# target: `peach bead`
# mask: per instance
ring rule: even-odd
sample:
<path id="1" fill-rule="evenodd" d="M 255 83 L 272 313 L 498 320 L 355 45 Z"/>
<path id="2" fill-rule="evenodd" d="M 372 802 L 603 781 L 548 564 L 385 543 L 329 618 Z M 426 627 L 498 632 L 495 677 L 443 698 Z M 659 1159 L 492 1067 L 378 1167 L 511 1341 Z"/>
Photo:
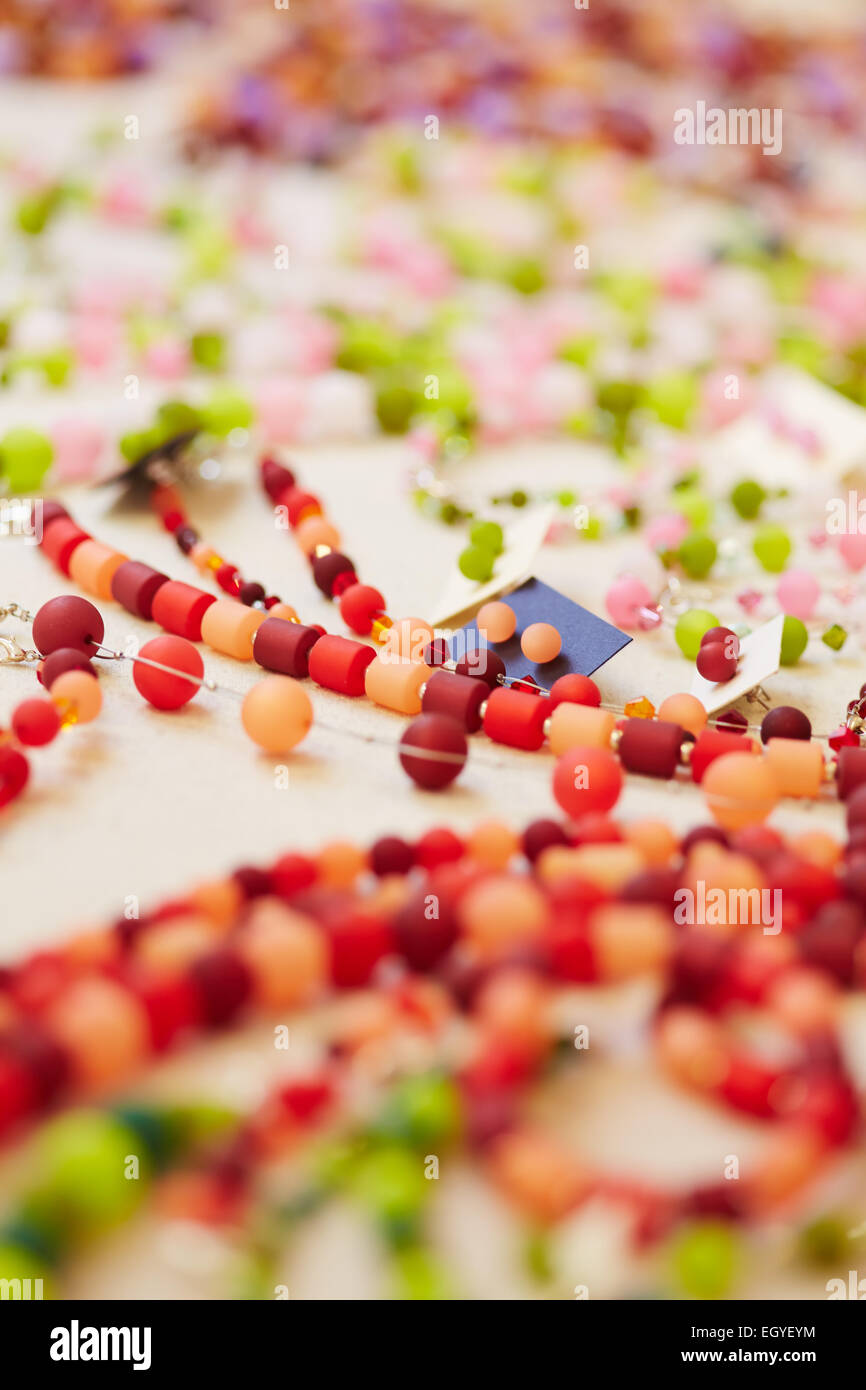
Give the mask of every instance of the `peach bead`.
<path id="1" fill-rule="evenodd" d="M 732 830 L 762 823 L 774 808 L 778 800 L 778 783 L 764 760 L 749 753 L 734 752 L 720 757 L 709 766 L 704 775 L 702 785 L 708 806 L 714 818 L 722 828 Z"/>
<path id="2" fill-rule="evenodd" d="M 506 951 L 514 944 L 535 938 L 543 931 L 547 915 L 546 901 L 539 889 L 528 879 L 516 879 L 498 875 L 485 878 L 467 890 L 459 906 L 460 920 L 471 942 L 484 954 L 498 954 Z"/>
<path id="3" fill-rule="evenodd" d="M 708 715 L 701 701 L 689 693 L 679 693 L 667 697 L 658 708 L 657 717 L 661 720 L 677 724 L 691 733 L 697 738 L 706 726 Z"/>
<path id="4" fill-rule="evenodd" d="M 144 1057 L 148 1048 L 149 1031 L 145 1013 L 133 995 L 107 979 L 82 979 L 71 984 L 50 1009 L 46 1020 L 49 1030 L 70 1053 L 80 1083 L 89 1088 L 101 1087 L 126 1076 Z"/>
<path id="5" fill-rule="evenodd" d="M 128 557 L 94 540 L 85 540 L 75 547 L 69 562 L 69 575 L 76 585 L 93 595 L 106 600 L 112 600 L 111 580 L 116 570 L 127 561 Z"/>
<path id="6" fill-rule="evenodd" d="M 819 795 L 824 775 L 824 757 L 820 744 L 806 740 L 783 738 L 772 738 L 767 741 L 764 755 L 766 763 L 777 783 L 779 794 L 783 796 L 815 798 Z"/>
<path id="7" fill-rule="evenodd" d="M 535 623 L 528 626 L 521 635 L 520 643 L 523 654 L 530 661 L 536 664 L 545 664 L 554 660 L 560 653 L 562 646 L 561 634 L 553 625 L 546 623 Z"/>
<path id="8" fill-rule="evenodd" d="M 644 868 L 644 857 L 634 845 L 612 842 L 608 843 L 596 843 L 579 846 L 571 851 L 571 872 L 579 877 L 587 879 L 605 889 L 617 890 L 628 880 Z"/>
<path id="9" fill-rule="evenodd" d="M 616 715 L 612 712 L 596 707 L 564 702 L 557 705 L 550 717 L 549 732 L 549 744 L 552 752 L 558 756 L 566 752 L 572 747 L 587 746 L 608 747 L 616 724 Z"/>
<path id="10" fill-rule="evenodd" d="M 266 612 L 245 605 L 235 600 L 226 598 L 217 600 L 206 609 L 201 622 L 201 640 L 214 650 L 240 660 L 253 660 L 253 640 L 255 633 L 268 616 Z"/>
<path id="11" fill-rule="evenodd" d="M 300 522 L 294 532 L 294 538 L 303 553 L 310 556 L 320 547 L 331 549 L 337 549 L 340 543 L 340 535 L 337 529 L 325 518 L 321 516 L 311 516 Z"/>
<path id="12" fill-rule="evenodd" d="M 214 927 L 206 918 L 192 915 L 181 915 L 155 923 L 139 933 L 135 943 L 134 953 L 136 960 L 156 974 L 169 975 L 182 972 L 194 961 L 206 954 L 214 945 Z"/>
<path id="13" fill-rule="evenodd" d="M 396 660 L 387 654 L 378 654 L 365 670 L 365 692 L 368 699 L 381 706 L 406 715 L 418 714 L 422 709 L 421 687 L 433 673 L 433 669 L 420 661 Z"/>
<path id="14" fill-rule="evenodd" d="M 745 1187 L 744 1196 L 757 1214 L 763 1214 L 766 1208 L 787 1202 L 815 1178 L 825 1151 L 820 1135 L 813 1129 L 797 1125 L 771 1126 L 768 1136 L 764 1141 L 758 1158 Z"/>
<path id="15" fill-rule="evenodd" d="M 411 893 L 410 882 L 405 874 L 390 874 L 379 878 L 370 893 L 364 899 L 365 906 L 371 913 L 391 916 L 405 904 Z"/>
<path id="16" fill-rule="evenodd" d="M 711 1090 L 723 1081 L 729 1066 L 723 1035 L 718 1025 L 701 1010 L 687 1006 L 670 1008 L 663 1016 L 656 1030 L 655 1041 L 657 1057 L 661 1065 L 683 1084 L 702 1090 Z"/>
<path id="17" fill-rule="evenodd" d="M 299 682 L 288 676 L 272 675 L 260 680 L 247 694 L 242 703 L 241 717 L 244 729 L 252 740 L 267 752 L 275 754 L 285 752 L 293 748 L 305 738 L 313 722 L 313 711 L 309 697 Z"/>
<path id="18" fill-rule="evenodd" d="M 96 677 L 83 670 L 69 670 L 60 675 L 51 685 L 51 699 L 58 708 L 62 718 L 66 718 L 66 713 L 74 717 L 74 722 L 81 724 L 92 722 L 98 715 L 102 707 L 102 695 L 99 683 Z"/>
<path id="19" fill-rule="evenodd" d="M 476 620 L 478 629 L 490 643 L 500 643 L 508 641 L 514 634 L 516 627 L 516 615 L 509 605 L 500 601 L 485 603 L 478 611 Z"/>
<path id="20" fill-rule="evenodd" d="M 420 618 L 410 617 L 393 621 L 383 645 L 383 651 L 388 653 L 392 661 L 397 657 L 418 662 L 422 661 L 424 652 L 427 646 L 434 638 L 434 631 L 430 625 Z"/>
<path id="21" fill-rule="evenodd" d="M 575 865 L 576 848 L 556 844 L 546 847 L 537 857 L 534 864 L 534 872 L 539 881 L 546 885 L 550 885 L 562 880 L 578 877 L 578 871 Z"/>
<path id="22" fill-rule="evenodd" d="M 785 1028 L 798 1035 L 825 1033 L 835 1028 L 838 1020 L 840 1000 L 839 990 L 823 972 L 804 967 L 786 971 L 770 987 L 766 996 L 766 1006 L 781 1022 Z"/>
<path id="23" fill-rule="evenodd" d="M 810 862 L 825 868 L 833 868 L 840 861 L 842 854 L 842 845 L 829 833 L 818 829 L 802 832 L 789 840 L 789 845 L 792 851 Z"/>
<path id="24" fill-rule="evenodd" d="M 267 610 L 266 617 L 277 617 L 286 621 L 299 622 L 299 616 L 296 610 L 291 605 L 281 602 L 279 602 Z"/>
<path id="25" fill-rule="evenodd" d="M 262 898 L 256 902 L 238 938 L 238 950 L 252 974 L 258 999 L 267 1008 L 277 1008 L 305 1004 L 320 990 L 328 975 L 329 953 L 325 935 L 309 918 L 288 908 L 275 899 Z"/>
<path id="26" fill-rule="evenodd" d="M 623 828 L 626 842 L 632 844 L 640 851 L 648 865 L 661 866 L 668 864 L 676 852 L 678 845 L 677 837 L 664 822 L 650 819 L 632 821 Z"/>
<path id="27" fill-rule="evenodd" d="M 118 952 L 118 938 L 112 930 L 100 928 L 79 931 L 65 943 L 64 952 L 68 959 L 77 963 L 89 966 L 102 966 L 116 959 Z"/>
<path id="28" fill-rule="evenodd" d="M 189 900 L 196 909 L 217 927 L 225 928 L 231 925 L 239 911 L 242 900 L 241 890 L 234 879 L 215 879 L 205 881 L 197 885 L 189 895 Z"/>
<path id="29" fill-rule="evenodd" d="M 213 563 L 217 558 L 216 552 L 204 542 L 197 542 L 191 549 L 189 557 L 201 573 L 206 573 L 215 567 Z"/>
<path id="30" fill-rule="evenodd" d="M 323 846 L 316 857 L 316 863 L 320 880 L 325 885 L 336 888 L 346 888 L 351 886 L 357 877 L 367 869 L 367 856 L 365 851 L 349 841 L 333 841 Z"/>
<path id="31" fill-rule="evenodd" d="M 527 1131 L 512 1131 L 495 1142 L 490 1155 L 491 1174 L 495 1183 L 504 1190 L 509 1199 L 534 1219 L 546 1223 L 559 1220 L 575 1207 L 588 1191 L 589 1178 L 579 1163 L 564 1147 L 548 1136 Z"/>
<path id="32" fill-rule="evenodd" d="M 513 856 L 518 852 L 520 845 L 519 836 L 506 824 L 493 820 L 478 823 L 466 838 L 466 854 L 475 862 L 493 869 L 504 869 Z"/>
<path id="33" fill-rule="evenodd" d="M 550 996 L 549 988 L 535 974 L 521 969 L 505 969 L 497 972 L 484 984 L 477 995 L 474 1007 L 475 1015 L 481 1025 L 518 1046 L 540 1054 L 549 1040 L 551 1031 L 547 1019 L 547 1007 Z"/>
<path id="34" fill-rule="evenodd" d="M 617 981 L 660 971 L 666 964 L 673 948 L 674 932 L 669 913 L 647 904 L 612 903 L 598 908 L 591 914 L 590 927 L 594 954 L 602 981 Z"/>

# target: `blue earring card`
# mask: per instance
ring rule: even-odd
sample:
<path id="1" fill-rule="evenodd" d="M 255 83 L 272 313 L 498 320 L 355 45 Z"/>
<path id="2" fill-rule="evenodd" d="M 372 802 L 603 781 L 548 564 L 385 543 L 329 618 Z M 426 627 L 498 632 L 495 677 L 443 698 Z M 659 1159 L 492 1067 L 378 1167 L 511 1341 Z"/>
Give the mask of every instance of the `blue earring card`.
<path id="1" fill-rule="evenodd" d="M 507 675 L 515 679 L 530 677 L 546 689 L 561 676 L 572 673 L 591 675 L 633 640 L 630 636 L 533 576 L 502 599 L 515 613 L 517 620 L 515 635 L 505 643 L 487 644 L 505 663 Z M 520 635 L 527 627 L 536 622 L 549 623 L 556 627 L 562 638 L 562 648 L 559 656 L 551 662 L 540 664 L 531 663 L 521 652 Z M 473 621 L 454 634 L 452 648 L 456 656 L 484 644 L 479 637 L 477 623 Z"/>

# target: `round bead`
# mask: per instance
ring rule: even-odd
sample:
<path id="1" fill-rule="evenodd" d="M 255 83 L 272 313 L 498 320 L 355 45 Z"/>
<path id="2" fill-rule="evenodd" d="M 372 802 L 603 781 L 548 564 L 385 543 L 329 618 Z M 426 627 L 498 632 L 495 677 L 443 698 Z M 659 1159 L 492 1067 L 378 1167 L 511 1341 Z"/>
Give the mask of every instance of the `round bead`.
<path id="1" fill-rule="evenodd" d="M 762 567 L 770 573 L 780 573 L 785 569 L 792 547 L 791 540 L 784 528 L 774 523 L 767 523 L 758 528 L 753 539 L 753 551 Z"/>
<path id="2" fill-rule="evenodd" d="M 506 667 L 501 657 L 491 649 L 483 646 L 477 647 L 473 646 L 455 662 L 455 674 L 477 680 L 491 689 L 498 688 L 500 677 L 505 675 Z"/>
<path id="3" fill-rule="evenodd" d="M 536 664 L 545 664 L 555 659 L 560 653 L 562 646 L 561 634 L 553 625 L 545 623 L 534 623 L 525 629 L 521 636 L 521 650 L 528 660 Z"/>
<path id="4" fill-rule="evenodd" d="M 133 995 L 108 979 L 83 978 L 71 983 L 54 1004 L 47 1019 L 50 1031 L 70 1053 L 80 1082 L 88 1086 L 101 1086 L 128 1074 L 147 1052 L 148 1031 L 145 1014 Z"/>
<path id="5" fill-rule="evenodd" d="M 640 625 L 640 609 L 653 606 L 653 596 L 646 584 L 636 576 L 626 574 L 616 579 L 606 594 L 605 604 L 612 621 L 619 627 L 626 630 L 636 630 Z"/>
<path id="6" fill-rule="evenodd" d="M 572 747 L 558 758 L 553 775 L 553 793 L 558 804 L 569 817 L 576 819 L 590 812 L 607 812 L 616 804 L 622 790 L 623 776 L 620 764 L 616 757 L 606 749 L 590 746 Z"/>
<path id="7" fill-rule="evenodd" d="M 437 714 L 422 714 L 409 725 L 400 740 L 399 751 L 400 762 L 405 772 L 421 787 L 432 790 L 441 789 L 455 780 L 465 764 L 468 752 L 466 738 L 460 725 L 448 716 Z"/>
<path id="8" fill-rule="evenodd" d="M 369 585 L 355 584 L 345 590 L 339 601 L 340 613 L 343 620 L 350 629 L 360 635 L 365 636 L 369 634 L 376 616 L 385 611 L 385 600 L 380 591 Z"/>
<path id="9" fill-rule="evenodd" d="M 761 741 L 765 744 L 772 738 L 810 740 L 812 733 L 811 722 L 801 710 L 791 706 L 777 706 L 765 715 L 761 725 Z"/>
<path id="10" fill-rule="evenodd" d="M 421 662 L 426 646 L 434 639 L 434 631 L 424 620 L 416 617 L 408 617 L 394 621 L 383 644 L 383 652 L 387 652 L 391 658 L 398 657 L 415 662 Z"/>
<path id="11" fill-rule="evenodd" d="M 504 602 L 498 601 L 485 604 L 479 609 L 476 620 L 478 630 L 488 642 L 499 643 L 508 641 L 514 634 L 516 627 L 516 616 L 512 608 Z"/>
<path id="12" fill-rule="evenodd" d="M 489 820 L 477 824 L 467 838 L 467 853 L 472 860 L 489 868 L 500 869 L 505 868 L 510 860 L 520 847 L 520 840 L 517 834 L 507 825 L 499 821 Z"/>
<path id="13" fill-rule="evenodd" d="M 714 642 L 724 644 L 729 654 L 738 657 L 740 653 L 739 644 L 739 639 L 732 629 L 719 624 L 703 633 L 700 643 L 701 647 Z"/>
<path id="14" fill-rule="evenodd" d="M 700 700 L 688 693 L 679 693 L 667 697 L 658 708 L 658 719 L 678 724 L 697 738 L 707 724 L 707 712 Z"/>
<path id="15" fill-rule="evenodd" d="M 484 955 L 500 955 L 523 942 L 532 940 L 543 932 L 547 914 L 546 902 L 542 893 L 531 880 L 502 875 L 484 878 L 465 892 L 458 909 L 461 925 L 474 946 Z"/>
<path id="16" fill-rule="evenodd" d="M 305 738 L 313 722 L 313 710 L 308 695 L 301 685 L 290 677 L 274 675 L 266 677 L 251 689 L 244 699 L 241 714 L 243 726 L 251 739 L 268 753 L 280 753 L 292 749 Z"/>
<path id="17" fill-rule="evenodd" d="M 588 677 L 577 673 L 572 673 L 559 677 L 551 686 L 549 694 L 549 708 L 552 712 L 559 703 L 573 703 L 591 707 L 599 707 L 601 702 L 601 693 L 595 682 Z"/>
<path id="18" fill-rule="evenodd" d="M 26 746 L 42 746 L 51 742 L 58 732 L 61 726 L 60 714 L 52 701 L 44 698 L 31 698 L 20 703 L 12 713 L 12 729 L 17 739 Z"/>
<path id="19" fill-rule="evenodd" d="M 25 756 L 18 749 L 0 745 L 0 808 L 5 807 L 21 793 L 29 778 L 29 765 Z"/>
<path id="20" fill-rule="evenodd" d="M 805 650 L 808 643 L 808 632 L 803 622 L 798 618 L 787 614 L 784 619 L 781 646 L 780 661 L 783 666 L 791 666 L 797 663 Z"/>
<path id="21" fill-rule="evenodd" d="M 104 625 L 100 613 L 89 601 L 78 596 L 64 595 L 50 600 L 39 609 L 34 618 L 32 632 L 34 644 L 44 657 L 60 648 L 74 648 L 92 657 L 94 647 L 101 645 L 104 634 Z"/>
<path id="22" fill-rule="evenodd" d="M 729 681 L 737 672 L 737 658 L 729 654 L 726 644 L 722 642 L 709 642 L 701 645 L 696 658 L 696 664 L 699 674 L 706 680 L 716 683 Z"/>
<path id="23" fill-rule="evenodd" d="M 789 614 L 803 621 L 807 621 L 812 617 L 820 595 L 820 587 L 816 578 L 810 572 L 799 569 L 790 569 L 783 574 L 779 581 L 776 592 L 779 603 L 784 613 Z"/>
<path id="24" fill-rule="evenodd" d="M 354 576 L 354 564 L 348 557 L 334 550 L 315 559 L 312 564 L 312 573 L 315 584 L 328 599 L 334 595 L 334 585 L 339 576 L 347 575 Z M 353 584 L 357 584 L 357 578 L 354 578 Z"/>
<path id="25" fill-rule="evenodd" d="M 414 864 L 414 850 L 408 842 L 397 836 L 385 836 L 374 842 L 370 850 L 370 867 L 373 873 L 380 877 L 396 874 L 407 874 Z"/>
<path id="26" fill-rule="evenodd" d="M 854 572 L 860 572 L 866 565 L 866 536 L 857 531 L 850 531 L 839 535 L 838 540 L 838 550 L 847 568 Z"/>
<path id="27" fill-rule="evenodd" d="M 442 667 L 451 660 L 450 646 L 447 640 L 443 638 L 435 638 L 432 642 L 428 643 L 422 654 L 422 660 L 424 664 L 432 668 Z"/>
<path id="28" fill-rule="evenodd" d="M 52 699 L 57 703 L 61 710 L 68 709 L 77 724 L 92 722 L 100 712 L 102 705 L 102 694 L 97 679 L 86 672 L 72 670 L 64 673 L 53 682 L 51 690 Z"/>
<path id="29" fill-rule="evenodd" d="M 334 550 L 340 544 L 340 535 L 336 528 L 322 516 L 313 516 L 302 521 L 295 530 L 295 539 L 302 552 L 307 555 L 312 555 L 320 545 Z"/>
<path id="30" fill-rule="evenodd" d="M 319 991 L 327 980 L 329 963 L 327 942 L 322 932 L 310 919 L 271 899 L 265 899 L 253 908 L 238 941 L 238 952 L 251 974 L 255 995 L 265 1008 L 278 1008 L 304 1005 Z"/>
<path id="31" fill-rule="evenodd" d="M 133 680 L 140 694 L 154 707 L 161 710 L 175 710 L 188 703 L 199 693 L 200 685 L 183 677 L 153 668 L 133 658 Z M 200 654 L 192 643 L 181 637 L 166 635 L 153 639 L 142 646 L 138 656 L 201 679 L 204 672 L 203 662 Z"/>
<path id="32" fill-rule="evenodd" d="M 713 761 L 704 774 L 702 783 L 709 808 L 714 818 L 724 829 L 731 830 L 762 823 L 774 808 L 778 799 L 778 789 L 776 780 L 762 759 L 745 752 L 734 752 L 720 757 Z"/>
<path id="33" fill-rule="evenodd" d="M 494 552 L 485 546 L 477 545 L 470 545 L 461 551 L 458 560 L 458 566 L 462 574 L 469 580 L 482 583 L 490 579 L 493 573 L 496 558 Z"/>
<path id="34" fill-rule="evenodd" d="M 680 615 L 676 622 L 675 639 L 683 655 L 690 660 L 695 660 L 700 648 L 701 639 L 708 630 L 718 625 L 718 620 L 715 615 L 706 610 L 692 609 Z"/>
<path id="35" fill-rule="evenodd" d="M 707 532 L 693 531 L 684 538 L 677 551 L 677 557 L 685 572 L 691 579 L 703 579 L 711 570 L 717 557 L 717 544 Z"/>

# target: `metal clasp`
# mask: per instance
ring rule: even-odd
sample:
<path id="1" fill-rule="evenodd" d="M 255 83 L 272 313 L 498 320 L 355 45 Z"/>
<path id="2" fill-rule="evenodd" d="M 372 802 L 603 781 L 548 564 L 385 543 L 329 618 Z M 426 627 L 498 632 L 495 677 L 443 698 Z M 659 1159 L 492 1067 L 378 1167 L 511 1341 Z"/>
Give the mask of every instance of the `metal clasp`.
<path id="1" fill-rule="evenodd" d="M 16 640 L 7 634 L 0 634 L 0 664 L 24 662 L 29 659 L 28 653 L 22 648 Z"/>

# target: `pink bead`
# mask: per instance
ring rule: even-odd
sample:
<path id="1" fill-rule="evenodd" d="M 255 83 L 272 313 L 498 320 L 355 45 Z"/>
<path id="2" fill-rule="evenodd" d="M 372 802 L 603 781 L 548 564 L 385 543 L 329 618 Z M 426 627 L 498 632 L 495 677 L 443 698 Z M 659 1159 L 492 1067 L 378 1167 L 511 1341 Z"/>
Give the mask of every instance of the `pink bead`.
<path id="1" fill-rule="evenodd" d="M 306 406 L 302 386 L 290 379 L 267 382 L 260 388 L 257 398 L 257 423 L 267 442 L 274 443 L 288 443 L 297 439 L 306 413 Z"/>
<path id="2" fill-rule="evenodd" d="M 686 517 L 678 513 L 672 513 L 655 518 L 648 522 L 644 530 L 644 538 L 648 546 L 655 550 L 671 550 L 677 548 L 689 530 L 689 523 Z"/>
<path id="3" fill-rule="evenodd" d="M 560 653 L 562 646 L 562 638 L 556 627 L 547 623 L 534 623 L 525 629 L 521 637 L 521 650 L 528 660 L 537 664 L 544 664 L 554 660 Z"/>
<path id="4" fill-rule="evenodd" d="M 816 579 L 810 572 L 800 569 L 790 569 L 783 574 L 779 581 L 776 592 L 778 600 L 784 613 L 794 616 L 804 621 L 808 621 L 812 617 L 820 595 L 820 587 Z"/>
<path id="5" fill-rule="evenodd" d="M 163 380 L 175 380 L 184 375 L 189 369 L 189 354 L 186 345 L 179 339 L 164 337 L 150 344 L 144 352 L 144 363 L 149 373 Z"/>
<path id="6" fill-rule="evenodd" d="M 640 609 L 653 606 L 653 596 L 643 581 L 631 575 L 625 575 L 616 579 L 606 595 L 605 604 L 612 621 L 620 628 L 626 630 L 634 630 L 640 627 Z"/>
<path id="7" fill-rule="evenodd" d="M 844 562 L 851 571 L 858 572 L 866 566 L 866 536 L 857 532 L 851 532 L 839 536 L 838 547 Z"/>
<path id="8" fill-rule="evenodd" d="M 729 367 L 711 372 L 704 380 L 701 387 L 702 410 L 710 429 L 720 428 L 734 421 L 753 405 L 755 394 L 750 377 L 740 369 Z"/>
<path id="9" fill-rule="evenodd" d="M 105 444 L 104 432 L 89 422 L 69 417 L 56 421 L 51 433 L 54 450 L 54 465 L 59 479 L 70 482 L 84 480 L 92 477 Z"/>

